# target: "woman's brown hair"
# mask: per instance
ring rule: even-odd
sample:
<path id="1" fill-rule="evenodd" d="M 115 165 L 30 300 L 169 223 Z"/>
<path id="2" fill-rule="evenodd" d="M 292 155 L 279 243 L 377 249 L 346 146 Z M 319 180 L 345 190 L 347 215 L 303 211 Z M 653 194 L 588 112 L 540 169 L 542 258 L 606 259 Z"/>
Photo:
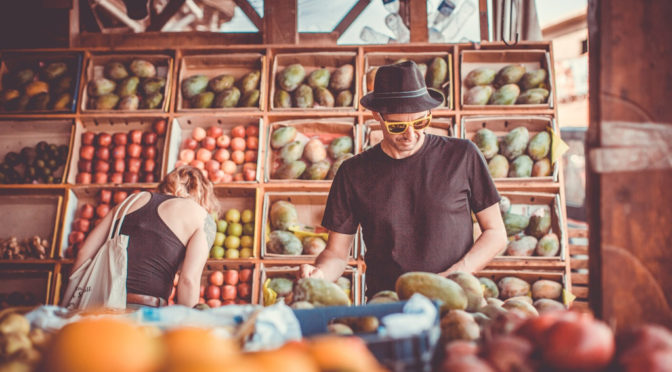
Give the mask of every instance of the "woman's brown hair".
<path id="1" fill-rule="evenodd" d="M 214 213 L 219 214 L 219 205 L 215 197 L 212 183 L 207 179 L 199 169 L 188 165 L 184 165 L 177 168 L 164 177 L 157 189 L 160 193 L 193 199 L 210 213 Z"/>

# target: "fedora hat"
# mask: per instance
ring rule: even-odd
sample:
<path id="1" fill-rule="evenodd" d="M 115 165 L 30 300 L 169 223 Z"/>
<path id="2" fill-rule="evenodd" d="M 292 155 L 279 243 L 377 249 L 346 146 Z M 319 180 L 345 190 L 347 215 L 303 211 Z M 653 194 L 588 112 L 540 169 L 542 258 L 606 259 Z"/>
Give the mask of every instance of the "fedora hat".
<path id="1" fill-rule="evenodd" d="M 444 101 L 444 97 L 442 93 L 436 90 L 427 88 L 422 73 L 412 60 L 379 67 L 375 75 L 374 90 L 362 97 L 360 101 L 361 105 L 368 109 L 382 114 L 401 113 L 412 113 L 425 111 L 441 105 Z"/>

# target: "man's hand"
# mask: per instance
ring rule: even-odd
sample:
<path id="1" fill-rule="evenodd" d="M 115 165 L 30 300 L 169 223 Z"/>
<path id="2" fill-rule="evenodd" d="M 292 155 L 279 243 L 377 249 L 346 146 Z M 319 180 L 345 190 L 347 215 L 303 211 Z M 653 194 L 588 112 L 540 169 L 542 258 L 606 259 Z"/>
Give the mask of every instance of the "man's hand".
<path id="1" fill-rule="evenodd" d="M 297 275 L 299 279 L 313 277 L 311 278 L 315 278 L 324 279 L 324 274 L 321 269 L 318 268 L 312 265 L 306 264 L 302 264 L 299 269 Z"/>

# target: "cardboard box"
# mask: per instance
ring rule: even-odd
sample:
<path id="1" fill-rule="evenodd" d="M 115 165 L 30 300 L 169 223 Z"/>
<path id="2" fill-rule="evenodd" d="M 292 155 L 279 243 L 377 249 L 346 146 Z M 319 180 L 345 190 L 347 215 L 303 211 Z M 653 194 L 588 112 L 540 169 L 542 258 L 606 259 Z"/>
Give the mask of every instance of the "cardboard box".
<path id="1" fill-rule="evenodd" d="M 276 266 L 264 264 L 262 263 L 260 268 L 259 293 L 259 299 L 258 304 L 267 306 L 264 303 L 263 286 L 268 278 L 283 277 L 295 281 L 299 266 L 287 265 Z M 359 285 L 357 271 L 356 267 L 346 266 L 345 270 L 342 276 L 348 278 L 351 282 L 351 286 L 350 299 L 353 305 L 359 305 L 359 295 L 358 291 Z"/>

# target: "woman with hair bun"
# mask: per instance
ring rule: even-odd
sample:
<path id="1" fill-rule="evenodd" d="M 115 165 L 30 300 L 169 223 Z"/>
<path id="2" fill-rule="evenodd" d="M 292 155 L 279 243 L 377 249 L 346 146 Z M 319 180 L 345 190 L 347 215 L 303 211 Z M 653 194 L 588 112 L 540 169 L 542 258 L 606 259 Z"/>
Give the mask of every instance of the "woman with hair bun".
<path id="1" fill-rule="evenodd" d="M 128 256 L 127 271 L 127 307 L 150 306 L 156 307 L 166 305 L 171 293 L 175 274 L 180 271 L 177 287 L 177 304 L 193 307 L 198 302 L 201 276 L 216 232 L 216 225 L 213 216 L 219 212 L 212 184 L 199 169 L 189 166 L 181 166 L 167 175 L 159 185 L 156 192 L 142 191 L 130 208 L 121 228 L 121 233 L 129 237 L 127 252 Z M 114 208 L 90 233 L 79 251 L 73 267 L 73 272 L 90 258 L 94 257 L 105 240 L 115 212 Z"/>

